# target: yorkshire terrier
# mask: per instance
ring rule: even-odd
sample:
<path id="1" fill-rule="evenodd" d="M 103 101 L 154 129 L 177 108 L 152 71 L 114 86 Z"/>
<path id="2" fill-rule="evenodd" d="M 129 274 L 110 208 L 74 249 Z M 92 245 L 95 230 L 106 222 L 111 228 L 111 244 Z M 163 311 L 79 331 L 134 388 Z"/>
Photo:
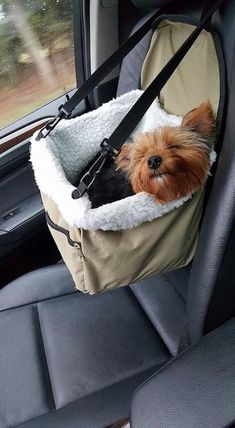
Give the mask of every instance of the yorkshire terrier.
<path id="1" fill-rule="evenodd" d="M 110 159 L 106 162 L 105 168 L 97 175 L 96 179 L 88 192 L 93 208 L 122 199 L 139 192 L 146 192 L 153 196 L 161 205 L 196 192 L 204 185 L 210 168 L 210 153 L 215 136 L 216 123 L 210 102 L 206 101 L 185 115 L 180 126 L 164 126 L 153 132 L 148 132 L 140 135 L 131 143 L 124 144 L 118 156 L 114 160 Z"/>

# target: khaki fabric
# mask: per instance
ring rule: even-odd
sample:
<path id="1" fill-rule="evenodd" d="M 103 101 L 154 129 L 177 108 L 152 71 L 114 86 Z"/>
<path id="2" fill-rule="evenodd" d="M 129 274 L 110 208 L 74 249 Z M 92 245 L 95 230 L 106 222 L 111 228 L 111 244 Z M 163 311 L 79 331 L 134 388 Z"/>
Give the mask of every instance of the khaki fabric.
<path id="1" fill-rule="evenodd" d="M 202 190 L 194 195 L 190 200 L 180 207 L 162 217 L 129 230 L 111 231 L 96 231 L 82 230 L 69 226 L 65 221 L 56 204 L 47 195 L 42 195 L 44 206 L 53 222 L 69 231 L 70 238 L 80 243 L 82 251 L 70 245 L 65 235 L 49 227 L 60 252 L 73 277 L 77 289 L 92 294 L 117 287 L 127 285 L 155 274 L 172 270 L 185 266 L 192 260 L 196 248 L 199 226 L 202 210 L 204 192 Z M 162 106 L 167 112 L 182 116 L 208 98 L 211 102 L 216 113 L 219 105 L 220 83 L 218 62 L 212 36 L 204 30 L 198 40 L 176 71 L 161 93 L 161 100 Z M 170 22 L 164 19 L 153 36 L 150 48 L 143 65 L 142 74 L 142 86 L 144 90 L 159 71 L 193 30 L 193 25 Z"/>
<path id="2" fill-rule="evenodd" d="M 66 236 L 60 232 L 49 227 L 52 235 L 62 256 L 72 275 L 77 289 L 92 294 L 105 290 L 129 284 L 160 272 L 172 270 L 187 265 L 194 255 L 201 212 L 202 208 L 203 192 L 198 192 L 192 199 L 179 208 L 154 221 L 145 223 L 133 229 L 122 231 L 105 231 L 99 230 L 95 231 L 81 230 L 69 226 L 63 218 L 55 203 L 45 195 L 42 195 L 44 206 L 53 222 L 69 231 L 71 239 L 81 243 L 82 252 L 68 244 Z"/>
<path id="3" fill-rule="evenodd" d="M 186 55 L 160 93 L 160 101 L 162 108 L 169 113 L 183 116 L 191 110 L 207 99 L 209 99 L 216 115 L 220 96 L 220 82 L 219 65 L 212 35 L 206 31 L 204 29 L 194 44 Z M 141 83 L 142 89 L 146 89 L 148 86 L 195 28 L 194 26 L 187 24 L 162 20 L 152 38 L 149 50 L 147 54 L 142 68 L 141 79 Z"/>

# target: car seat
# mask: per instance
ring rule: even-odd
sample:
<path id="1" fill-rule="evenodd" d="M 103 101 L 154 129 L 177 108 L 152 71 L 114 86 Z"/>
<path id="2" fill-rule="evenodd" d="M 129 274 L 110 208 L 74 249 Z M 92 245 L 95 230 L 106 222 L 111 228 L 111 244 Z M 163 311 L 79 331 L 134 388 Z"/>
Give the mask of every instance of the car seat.
<path id="1" fill-rule="evenodd" d="M 235 237 L 233 233 L 235 206 L 235 145 L 234 141 L 235 83 L 233 72 L 235 65 L 235 41 L 233 36 L 235 25 L 235 2 L 228 0 L 214 17 L 212 23 L 221 38 L 227 69 L 227 109 L 222 148 L 203 219 L 196 255 L 191 266 L 126 287 L 95 296 L 84 295 L 74 291 L 72 279 L 65 265 L 61 264 L 37 270 L 17 279 L 0 290 L 0 377 L 1 381 L 0 396 L 0 427 L 70 427 L 94 428 L 107 427 L 128 414 L 131 394 L 138 386 L 187 345 L 194 342 L 235 315 L 234 266 L 233 257 L 235 245 Z M 138 86 L 141 66 L 149 45 L 150 33 L 123 62 L 119 80 L 118 95 Z M 197 17 L 200 9 L 196 1 L 190 3 L 196 5 L 193 11 L 184 3 L 172 1 L 168 12 L 187 13 Z M 135 1 L 137 7 L 157 7 L 169 2 L 161 0 Z M 144 17 L 136 26 L 143 23 Z"/>

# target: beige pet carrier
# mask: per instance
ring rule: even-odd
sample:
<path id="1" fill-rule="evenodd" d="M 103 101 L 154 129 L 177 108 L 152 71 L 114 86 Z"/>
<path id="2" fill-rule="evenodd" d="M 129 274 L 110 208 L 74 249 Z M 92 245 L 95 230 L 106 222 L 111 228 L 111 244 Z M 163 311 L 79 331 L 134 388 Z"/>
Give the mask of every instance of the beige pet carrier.
<path id="1" fill-rule="evenodd" d="M 194 255 L 202 210 L 204 190 L 164 205 L 159 204 L 148 194 L 142 193 L 93 209 L 85 190 L 93 179 L 105 156 L 109 156 L 109 150 L 118 150 L 130 134 L 135 135 L 155 129 L 160 126 L 167 125 L 178 126 L 181 122 L 181 116 L 209 98 L 219 122 L 223 105 L 223 97 L 221 79 L 222 58 L 218 53 L 218 43 L 212 33 L 204 29 L 220 2 L 213 2 L 212 7 L 203 12 L 201 21 L 197 24 L 183 18 L 160 16 L 159 10 L 110 58 L 95 73 L 60 110 L 60 114 L 32 139 L 31 159 L 45 209 L 48 226 L 61 254 L 73 277 L 77 289 L 91 294 L 129 284 L 137 280 L 187 265 Z M 151 43 L 143 65 L 141 76 L 141 90 L 134 90 L 103 105 L 98 109 L 72 119 L 65 119 L 76 105 L 147 32 L 154 22 Z M 79 174 L 92 159 L 99 153 L 98 160 L 77 189 L 74 184 Z M 211 165 L 215 159 L 215 152 L 211 150 Z M 100 143 L 105 140 L 100 153 Z M 160 102 L 155 98 L 158 93 Z"/>

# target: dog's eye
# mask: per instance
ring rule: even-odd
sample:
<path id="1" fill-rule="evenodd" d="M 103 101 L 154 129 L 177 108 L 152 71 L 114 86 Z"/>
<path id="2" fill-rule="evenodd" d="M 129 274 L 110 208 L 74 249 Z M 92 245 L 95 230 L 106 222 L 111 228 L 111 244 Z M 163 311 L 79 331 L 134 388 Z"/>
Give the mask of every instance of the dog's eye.
<path id="1" fill-rule="evenodd" d="M 168 148 L 171 149 L 180 149 L 180 145 L 168 145 Z"/>

